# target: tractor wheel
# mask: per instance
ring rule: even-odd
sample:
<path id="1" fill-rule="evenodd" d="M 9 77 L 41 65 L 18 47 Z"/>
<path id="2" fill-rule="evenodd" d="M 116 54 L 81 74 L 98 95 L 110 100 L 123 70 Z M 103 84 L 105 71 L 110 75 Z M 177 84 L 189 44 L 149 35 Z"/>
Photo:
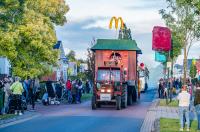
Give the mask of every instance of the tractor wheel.
<path id="1" fill-rule="evenodd" d="M 116 99 L 116 109 L 119 110 L 121 109 L 121 96 L 117 96 Z"/>
<path id="2" fill-rule="evenodd" d="M 96 97 L 94 96 L 92 96 L 92 102 L 91 100 L 92 110 L 95 110 L 97 106 L 96 103 Z"/>
<path id="3" fill-rule="evenodd" d="M 97 108 L 101 108 L 101 106 L 100 102 L 98 103 L 97 104 Z"/>
<path id="4" fill-rule="evenodd" d="M 128 105 L 132 105 L 133 103 L 133 98 L 132 97 L 133 91 L 131 86 L 128 87 L 127 99 L 127 103 Z"/>
<path id="5" fill-rule="evenodd" d="M 137 92 L 135 86 L 133 89 L 133 95 L 132 93 L 133 101 L 134 102 L 138 101 L 137 100 Z"/>
<path id="6" fill-rule="evenodd" d="M 127 106 L 127 85 L 123 85 L 122 92 L 121 100 L 121 104 L 122 108 L 126 108 Z"/>

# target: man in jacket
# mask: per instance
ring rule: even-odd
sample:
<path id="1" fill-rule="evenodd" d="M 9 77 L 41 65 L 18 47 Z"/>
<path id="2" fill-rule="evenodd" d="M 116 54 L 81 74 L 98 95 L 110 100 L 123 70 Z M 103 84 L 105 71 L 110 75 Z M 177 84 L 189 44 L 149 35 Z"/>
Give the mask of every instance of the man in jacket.
<path id="1" fill-rule="evenodd" d="M 20 116 L 21 114 L 22 116 L 22 106 L 21 105 L 22 101 L 21 103 L 22 94 L 24 91 L 22 84 L 18 81 L 20 81 L 20 79 L 21 78 L 17 77 L 15 78 L 15 82 L 11 85 L 10 90 L 12 91 L 14 100 L 15 100 L 15 113 L 16 115 L 18 111 Z"/>
<path id="2" fill-rule="evenodd" d="M 187 90 L 186 86 L 183 86 L 181 93 L 180 92 L 177 98 L 179 101 L 179 110 L 180 120 L 180 124 L 181 126 L 180 131 L 183 131 L 184 125 L 185 124 L 184 119 L 184 115 L 185 115 L 187 123 L 187 131 L 189 131 L 190 124 L 189 113 L 190 97 L 190 95 L 187 91 Z"/>

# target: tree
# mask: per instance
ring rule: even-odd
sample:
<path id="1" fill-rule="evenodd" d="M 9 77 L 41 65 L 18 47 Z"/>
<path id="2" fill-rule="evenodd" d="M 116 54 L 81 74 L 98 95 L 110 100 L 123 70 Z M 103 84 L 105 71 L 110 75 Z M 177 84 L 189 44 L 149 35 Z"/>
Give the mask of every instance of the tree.
<path id="1" fill-rule="evenodd" d="M 130 28 L 127 28 L 126 24 L 124 24 L 124 28 L 119 30 L 119 34 L 118 39 L 121 39 L 132 40 L 132 37 Z"/>
<path id="2" fill-rule="evenodd" d="M 196 74 L 197 74 L 197 70 L 196 65 L 192 64 L 190 68 L 190 76 L 192 79 L 195 78 Z"/>
<path id="3" fill-rule="evenodd" d="M 90 50 L 90 46 L 87 50 L 88 54 L 87 55 L 87 62 L 88 68 L 87 75 L 88 79 L 92 81 L 92 82 L 96 81 L 94 80 L 95 76 L 95 53 Z M 96 41 L 94 38 L 91 42 L 91 48 L 96 42 Z"/>
<path id="4" fill-rule="evenodd" d="M 76 55 L 75 51 L 71 50 L 67 55 L 68 60 L 72 62 L 75 62 L 76 60 L 75 55 L 76 57 Z"/>
<path id="5" fill-rule="evenodd" d="M 47 65 L 56 65 L 58 57 L 58 51 L 53 49 L 53 45 L 57 42 L 54 25 L 63 25 L 66 21 L 65 13 L 70 9 L 68 7 L 63 0 L 18 0 L 1 0 L 0 5 L 0 56 L 5 56 L 10 60 L 13 71 L 13 74 L 25 78 L 28 76 L 32 77 L 41 76 L 47 72 Z"/>
<path id="6" fill-rule="evenodd" d="M 168 5 L 166 10 L 164 9 L 160 10 L 160 13 L 165 21 L 167 26 L 171 28 L 172 31 L 178 39 L 175 39 L 183 46 L 184 54 L 184 85 L 186 81 L 187 65 L 187 59 L 189 52 L 190 49 L 193 43 L 193 42 L 198 40 L 200 36 L 198 27 L 200 26 L 200 22 L 198 16 L 197 16 L 194 8 L 190 4 L 186 4 L 182 3 L 182 0 L 166 0 Z"/>

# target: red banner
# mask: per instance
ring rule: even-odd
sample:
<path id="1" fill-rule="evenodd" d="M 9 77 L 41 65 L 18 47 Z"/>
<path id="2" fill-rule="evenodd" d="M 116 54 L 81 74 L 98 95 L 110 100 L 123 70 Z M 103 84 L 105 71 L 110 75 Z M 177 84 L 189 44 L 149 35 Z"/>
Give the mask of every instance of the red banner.
<path id="1" fill-rule="evenodd" d="M 153 28 L 153 32 L 152 45 L 152 49 L 156 51 L 170 51 L 171 49 L 171 32 L 169 28 L 165 27 L 156 26 Z"/>

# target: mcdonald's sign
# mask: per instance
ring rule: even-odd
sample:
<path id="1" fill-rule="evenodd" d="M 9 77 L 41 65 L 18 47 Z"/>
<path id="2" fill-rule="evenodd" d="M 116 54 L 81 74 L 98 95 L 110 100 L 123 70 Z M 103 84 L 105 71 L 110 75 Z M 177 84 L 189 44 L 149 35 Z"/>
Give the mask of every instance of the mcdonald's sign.
<path id="1" fill-rule="evenodd" d="M 124 23 L 122 18 L 121 17 L 115 18 L 117 17 L 112 17 L 110 21 L 109 28 L 110 29 L 112 29 L 113 20 L 115 23 L 115 29 L 117 30 L 119 26 L 119 21 L 120 23 L 120 29 L 124 29 Z"/>

